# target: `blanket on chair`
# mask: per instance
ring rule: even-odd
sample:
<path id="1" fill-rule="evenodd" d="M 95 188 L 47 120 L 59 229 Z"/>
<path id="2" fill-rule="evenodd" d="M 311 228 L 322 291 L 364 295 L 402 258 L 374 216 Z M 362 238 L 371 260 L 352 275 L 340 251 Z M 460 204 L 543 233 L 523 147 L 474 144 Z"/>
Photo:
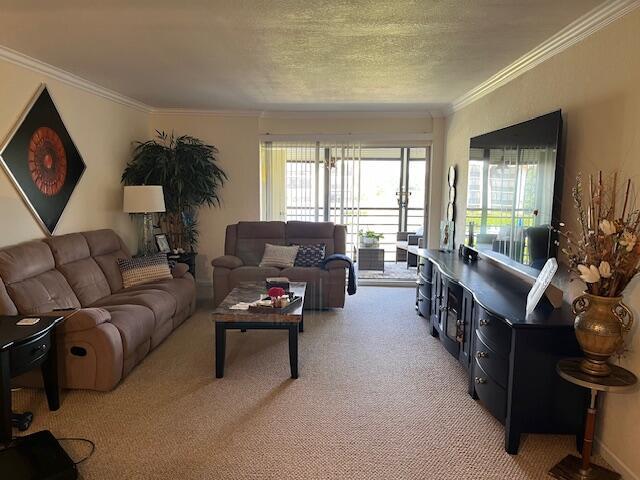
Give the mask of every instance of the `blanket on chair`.
<path id="1" fill-rule="evenodd" d="M 353 262 L 351 258 L 344 254 L 333 254 L 324 258 L 322 262 L 322 268 L 325 268 L 328 263 L 334 260 L 341 260 L 347 262 L 349 265 L 348 282 L 347 293 L 350 295 L 354 295 L 357 290 L 357 281 Z"/>

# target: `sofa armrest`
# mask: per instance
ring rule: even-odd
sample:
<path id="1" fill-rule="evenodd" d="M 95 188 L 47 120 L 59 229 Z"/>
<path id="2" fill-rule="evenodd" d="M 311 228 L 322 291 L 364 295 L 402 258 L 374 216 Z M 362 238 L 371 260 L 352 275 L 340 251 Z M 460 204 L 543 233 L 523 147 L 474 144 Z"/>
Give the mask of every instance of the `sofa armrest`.
<path id="1" fill-rule="evenodd" d="M 171 269 L 171 273 L 174 279 L 175 278 L 182 278 L 188 272 L 189 268 L 187 264 L 181 263 L 176 263 Z"/>
<path id="2" fill-rule="evenodd" d="M 211 265 L 214 267 L 221 267 L 230 269 L 234 269 L 240 267 L 244 265 L 243 261 L 239 258 L 235 256 L 231 255 L 226 255 L 219 257 L 212 260 Z"/>
<path id="3" fill-rule="evenodd" d="M 326 263 L 324 267 L 327 270 L 341 269 L 345 269 L 349 268 L 349 262 L 342 260 L 337 259 L 335 260 L 331 260 Z"/>
<path id="4" fill-rule="evenodd" d="M 100 308 L 83 308 L 78 310 L 67 310 L 54 313 L 65 317 L 62 322 L 58 327 L 58 331 L 63 333 L 76 332 L 90 329 L 95 327 L 110 320 L 111 316 L 107 310 Z"/>

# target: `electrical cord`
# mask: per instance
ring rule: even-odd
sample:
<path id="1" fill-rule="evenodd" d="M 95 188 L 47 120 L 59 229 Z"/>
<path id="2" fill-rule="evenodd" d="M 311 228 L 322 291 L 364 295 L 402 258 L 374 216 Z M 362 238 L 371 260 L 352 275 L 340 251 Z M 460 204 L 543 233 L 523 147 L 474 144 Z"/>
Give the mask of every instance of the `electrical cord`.
<path id="1" fill-rule="evenodd" d="M 90 445 L 91 449 L 89 453 L 83 458 L 77 461 L 73 461 L 74 465 L 78 465 L 86 461 L 95 453 L 96 447 L 95 443 L 92 440 L 80 437 L 63 437 L 59 438 L 56 438 L 56 440 L 61 441 L 76 441 L 83 442 Z M 8 445 L 0 446 L 0 452 L 12 446 L 23 437 L 21 436 L 16 436 L 11 439 Z"/>
<path id="2" fill-rule="evenodd" d="M 91 449 L 89 453 L 83 458 L 78 461 L 74 461 L 74 465 L 78 465 L 89 459 L 94 453 L 96 449 L 96 445 L 92 440 L 84 438 L 78 437 L 65 437 L 61 438 L 57 438 L 58 441 L 78 441 L 83 442 L 90 445 Z"/>

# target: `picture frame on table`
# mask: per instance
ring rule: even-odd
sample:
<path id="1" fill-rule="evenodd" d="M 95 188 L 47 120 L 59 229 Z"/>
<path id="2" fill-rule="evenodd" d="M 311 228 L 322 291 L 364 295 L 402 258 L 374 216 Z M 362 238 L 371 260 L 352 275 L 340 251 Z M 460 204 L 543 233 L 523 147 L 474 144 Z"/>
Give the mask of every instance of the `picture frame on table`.
<path id="1" fill-rule="evenodd" d="M 444 251 L 449 252 L 453 251 L 454 245 L 454 233 L 455 223 L 452 221 L 441 221 L 440 230 L 440 250 Z"/>
<path id="2" fill-rule="evenodd" d="M 171 250 L 166 234 L 156 234 L 155 237 L 155 241 L 159 252 L 167 254 L 171 253 Z"/>

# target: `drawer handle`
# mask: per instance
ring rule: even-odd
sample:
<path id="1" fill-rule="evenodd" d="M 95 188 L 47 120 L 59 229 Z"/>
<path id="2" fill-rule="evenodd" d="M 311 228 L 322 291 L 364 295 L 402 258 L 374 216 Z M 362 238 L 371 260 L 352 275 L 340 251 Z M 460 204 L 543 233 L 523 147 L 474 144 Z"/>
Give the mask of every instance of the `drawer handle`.
<path id="1" fill-rule="evenodd" d="M 476 356 L 476 358 L 480 359 L 481 358 L 487 358 L 488 356 L 488 352 L 484 351 L 477 351 Z"/>
<path id="2" fill-rule="evenodd" d="M 480 318 L 479 325 L 485 327 L 483 326 L 488 326 L 490 322 L 489 321 L 488 319 L 481 319 Z"/>
<path id="3" fill-rule="evenodd" d="M 418 283 L 420 282 L 417 283 L 419 287 L 421 287 L 425 286 L 425 283 Z"/>
<path id="4" fill-rule="evenodd" d="M 478 384 L 485 384 L 487 383 L 487 379 L 483 377 L 475 377 L 475 383 Z"/>
<path id="5" fill-rule="evenodd" d="M 36 347 L 32 350 L 32 354 L 38 353 L 38 352 L 46 350 L 47 346 L 46 344 L 42 344 L 42 345 Z"/>

